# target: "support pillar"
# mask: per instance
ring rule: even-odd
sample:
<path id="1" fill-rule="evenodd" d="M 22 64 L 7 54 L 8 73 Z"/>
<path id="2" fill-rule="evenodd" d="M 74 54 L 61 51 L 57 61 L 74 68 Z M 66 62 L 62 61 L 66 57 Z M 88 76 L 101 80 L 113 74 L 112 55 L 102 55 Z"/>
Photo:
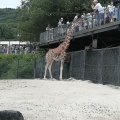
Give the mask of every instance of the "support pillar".
<path id="1" fill-rule="evenodd" d="M 89 50 L 90 48 L 90 46 L 85 46 L 85 50 Z"/>
<path id="2" fill-rule="evenodd" d="M 92 39 L 92 47 L 93 49 L 97 49 L 97 39 Z"/>

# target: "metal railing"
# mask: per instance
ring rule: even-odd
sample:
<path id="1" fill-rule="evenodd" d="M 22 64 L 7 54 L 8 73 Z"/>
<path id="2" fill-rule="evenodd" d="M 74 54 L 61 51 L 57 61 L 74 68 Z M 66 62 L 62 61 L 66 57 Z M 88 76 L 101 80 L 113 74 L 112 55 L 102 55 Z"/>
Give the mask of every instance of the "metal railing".
<path id="1" fill-rule="evenodd" d="M 67 27 L 68 28 L 66 24 L 64 25 L 62 25 L 58 27 L 53 28 L 42 33 L 40 33 L 40 43 L 46 43 L 54 40 L 55 39 L 56 39 L 61 36 L 66 35 L 67 31 Z"/>
<path id="2" fill-rule="evenodd" d="M 101 20 L 101 21 L 100 23 L 100 19 L 96 17 L 99 16 L 99 13 L 95 14 L 96 13 L 89 13 L 85 16 L 81 16 L 82 23 L 78 26 L 75 27 L 74 30 L 75 33 L 80 31 L 93 28 L 106 24 L 111 22 L 109 17 L 109 13 L 106 13 L 106 10 L 103 15 L 104 16 Z M 62 36 L 66 35 L 68 26 L 69 25 L 66 24 L 62 25 L 58 27 L 56 27 L 42 33 L 40 33 L 40 44 L 46 43 L 52 41 L 57 40 L 55 39 L 59 39 L 59 37 L 64 37 Z M 120 8 L 116 7 L 115 10 L 114 16 L 112 17 L 115 17 L 115 21 L 111 21 L 113 22 L 118 21 L 120 20 Z"/>

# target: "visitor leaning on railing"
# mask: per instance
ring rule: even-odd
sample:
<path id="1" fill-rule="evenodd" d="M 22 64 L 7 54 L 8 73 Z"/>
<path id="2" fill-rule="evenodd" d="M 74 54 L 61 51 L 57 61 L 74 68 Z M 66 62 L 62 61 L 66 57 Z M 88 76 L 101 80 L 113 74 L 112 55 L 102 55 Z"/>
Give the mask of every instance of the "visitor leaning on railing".
<path id="1" fill-rule="evenodd" d="M 114 7 L 113 2 L 111 2 L 110 6 L 109 4 L 107 8 L 108 10 L 109 21 L 112 22 L 114 21 L 114 17 L 115 5 Z"/>
<path id="2" fill-rule="evenodd" d="M 64 26 L 63 18 L 61 18 L 58 23 L 58 29 L 59 27 L 58 31 L 59 30 L 58 32 L 61 36 L 64 32 L 63 26 Z"/>
<path id="3" fill-rule="evenodd" d="M 47 28 L 46 26 L 46 41 L 48 42 L 53 39 L 53 29 L 50 25 L 49 23 Z"/>
<path id="4" fill-rule="evenodd" d="M 100 3 L 99 4 L 98 0 L 94 0 L 92 5 L 91 6 L 94 11 L 96 15 L 97 22 L 97 26 L 101 25 L 104 20 L 104 9 Z"/>

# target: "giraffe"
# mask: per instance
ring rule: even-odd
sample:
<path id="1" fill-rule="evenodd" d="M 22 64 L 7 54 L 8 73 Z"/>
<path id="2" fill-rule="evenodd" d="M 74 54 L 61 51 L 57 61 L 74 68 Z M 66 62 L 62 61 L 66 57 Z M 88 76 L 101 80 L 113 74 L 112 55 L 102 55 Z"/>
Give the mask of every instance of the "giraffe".
<path id="1" fill-rule="evenodd" d="M 44 79 L 46 79 L 46 74 L 47 68 L 49 70 L 50 78 L 53 79 L 51 71 L 51 68 L 54 60 L 57 61 L 61 61 L 60 70 L 60 74 L 59 79 L 62 80 L 62 74 L 63 66 L 66 55 L 66 51 L 69 46 L 70 42 L 70 39 L 73 34 L 74 30 L 74 27 L 78 25 L 80 25 L 81 21 L 81 19 L 76 20 L 78 21 L 74 21 L 74 19 L 70 27 L 68 28 L 67 35 L 65 38 L 65 40 L 56 48 L 51 49 L 47 52 L 45 57 L 46 59 L 45 71 L 44 75 Z"/>

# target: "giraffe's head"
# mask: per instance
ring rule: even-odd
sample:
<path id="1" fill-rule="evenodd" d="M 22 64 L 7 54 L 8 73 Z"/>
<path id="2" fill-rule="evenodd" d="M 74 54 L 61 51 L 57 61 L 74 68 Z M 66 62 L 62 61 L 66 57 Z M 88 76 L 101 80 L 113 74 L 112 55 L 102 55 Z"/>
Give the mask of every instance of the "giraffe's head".
<path id="1" fill-rule="evenodd" d="M 82 22 L 82 20 L 80 18 L 78 19 L 77 20 L 72 22 L 70 27 L 68 29 L 69 33 L 71 31 L 72 34 L 73 32 L 75 27 L 80 25 Z"/>
<path id="2" fill-rule="evenodd" d="M 80 18 L 78 19 L 77 20 L 72 22 L 72 27 L 74 27 L 79 26 L 82 22 L 82 20 Z"/>

